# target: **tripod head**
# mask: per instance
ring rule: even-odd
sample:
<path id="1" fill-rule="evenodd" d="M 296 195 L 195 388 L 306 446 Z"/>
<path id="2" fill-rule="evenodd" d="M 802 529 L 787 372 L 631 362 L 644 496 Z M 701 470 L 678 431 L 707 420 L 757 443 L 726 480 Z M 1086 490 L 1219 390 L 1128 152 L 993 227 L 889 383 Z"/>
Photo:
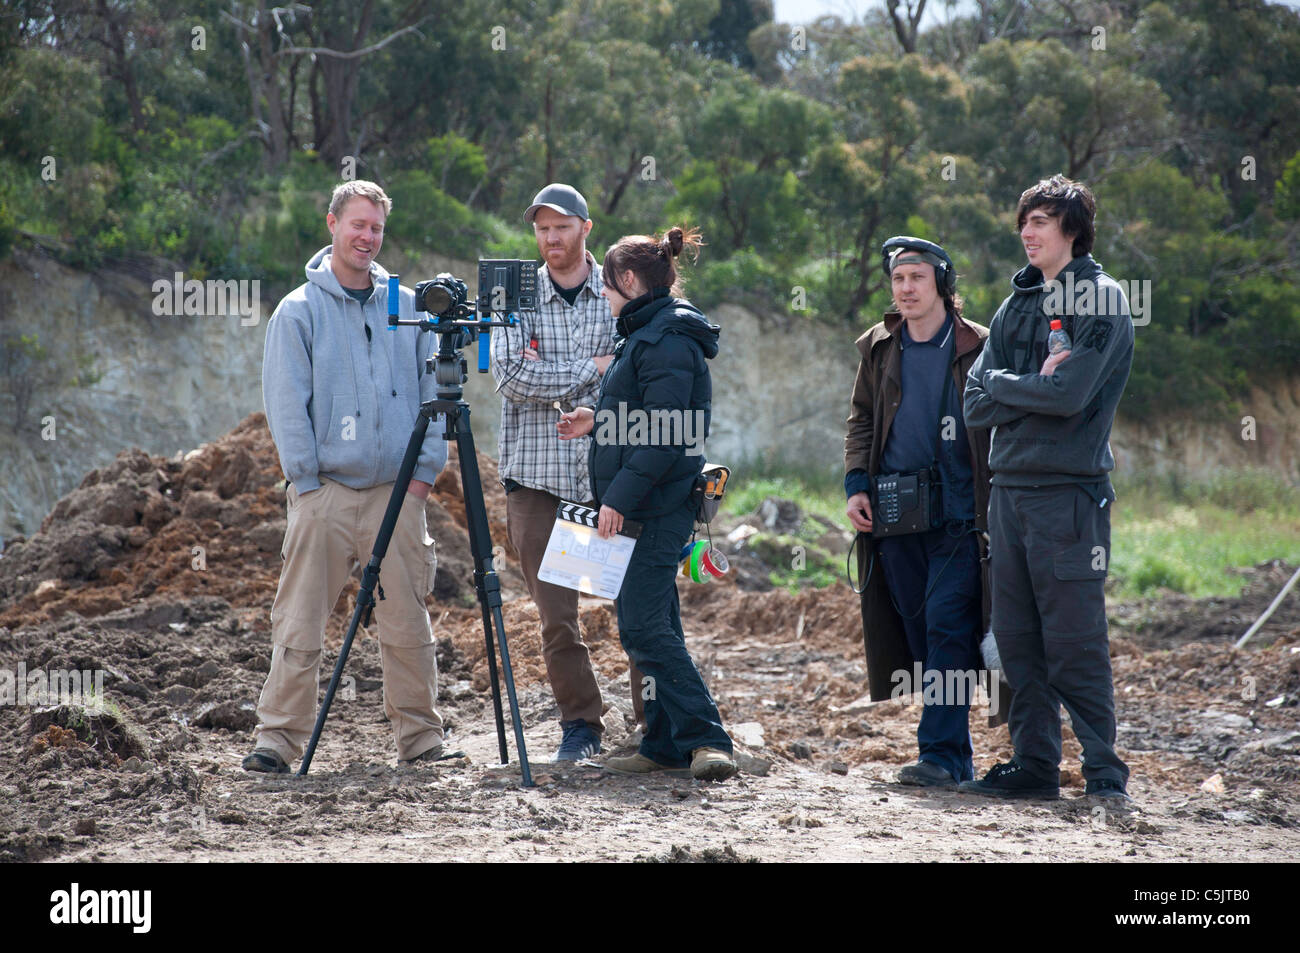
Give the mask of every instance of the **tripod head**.
<path id="1" fill-rule="evenodd" d="M 464 348 L 483 336 L 478 349 L 478 371 L 486 374 L 489 368 L 488 336 L 492 327 L 512 327 L 518 323 L 514 311 L 536 309 L 537 262 L 524 260 L 479 260 L 479 299 L 470 302 L 466 283 L 449 273 L 441 273 L 433 279 L 419 282 L 415 288 L 415 310 L 430 316 L 408 321 L 400 318 L 400 277 L 390 274 L 388 290 L 389 327 L 412 326 L 439 334 L 439 348 L 437 356 L 428 360 L 427 372 L 435 373 L 438 399 L 460 401 L 467 378 L 467 365 L 462 353 Z"/>

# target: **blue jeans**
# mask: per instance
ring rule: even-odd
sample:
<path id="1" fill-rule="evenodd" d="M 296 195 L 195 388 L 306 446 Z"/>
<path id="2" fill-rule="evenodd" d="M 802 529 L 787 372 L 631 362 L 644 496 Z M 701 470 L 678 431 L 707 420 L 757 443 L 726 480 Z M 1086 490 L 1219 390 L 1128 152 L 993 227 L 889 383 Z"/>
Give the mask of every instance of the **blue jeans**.
<path id="1" fill-rule="evenodd" d="M 622 646 L 642 675 L 642 684 L 630 687 L 644 699 L 646 727 L 639 753 L 662 765 L 673 767 L 689 766 L 692 750 L 708 746 L 731 754 L 732 744 L 721 724 L 721 716 L 687 650 L 682 629 L 676 580 L 680 553 L 693 528 L 695 507 L 690 500 L 677 510 L 645 521 L 631 558 L 621 593 L 615 603 Z"/>
<path id="2" fill-rule="evenodd" d="M 912 685 L 913 691 L 923 691 L 925 680 L 951 672 L 971 673 L 983 668 L 979 646 L 982 636 L 982 596 L 978 546 L 975 536 L 968 532 L 955 537 L 942 528 L 923 533 L 883 538 L 878 545 L 878 555 L 894 604 L 904 618 L 903 622 L 911 655 L 922 664 L 923 685 Z M 919 760 L 945 768 L 958 782 L 973 779 L 973 755 L 968 723 L 970 699 L 964 690 L 949 698 L 948 685 L 972 686 L 974 676 L 961 682 L 944 677 L 938 704 L 924 704 L 918 728 Z M 923 595 L 933 586 L 931 593 L 922 609 Z"/>

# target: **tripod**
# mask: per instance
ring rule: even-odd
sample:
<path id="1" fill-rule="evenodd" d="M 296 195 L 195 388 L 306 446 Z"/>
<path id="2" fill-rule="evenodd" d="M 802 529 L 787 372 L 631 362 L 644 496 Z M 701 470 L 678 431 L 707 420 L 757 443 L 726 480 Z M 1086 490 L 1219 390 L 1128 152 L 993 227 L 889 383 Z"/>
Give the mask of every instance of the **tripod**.
<path id="1" fill-rule="evenodd" d="M 524 787 L 533 787 L 502 615 L 499 579 L 492 565 L 492 544 L 467 403 L 463 399 L 461 386 L 465 380 L 465 362 L 460 352 L 471 330 L 463 326 L 468 323 L 476 327 L 507 326 L 490 323 L 444 321 L 435 326 L 441 331 L 436 373 L 438 399 L 423 402 L 399 470 L 369 561 L 363 572 L 355 609 L 299 770 L 299 777 L 307 774 L 359 624 L 369 624 L 374 605 L 380 567 L 395 528 L 407 488 L 414 472 L 430 420 L 438 413 L 445 414 L 444 440 L 456 440 L 474 570 L 475 589 L 482 612 L 488 664 L 501 763 L 509 762 L 495 647 L 499 645 L 502 671 L 505 680 Z"/>

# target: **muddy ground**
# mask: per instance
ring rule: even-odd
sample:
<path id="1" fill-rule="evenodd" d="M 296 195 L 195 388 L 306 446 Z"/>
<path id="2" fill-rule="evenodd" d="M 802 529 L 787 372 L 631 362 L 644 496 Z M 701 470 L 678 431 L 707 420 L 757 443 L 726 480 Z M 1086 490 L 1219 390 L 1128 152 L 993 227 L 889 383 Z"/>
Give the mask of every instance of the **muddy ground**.
<path id="1" fill-rule="evenodd" d="M 631 860 L 728 862 L 786 860 L 1292 860 L 1300 851 L 1300 601 L 1294 593 L 1246 649 L 1230 647 L 1293 571 L 1277 564 L 1246 569 L 1240 598 L 1197 601 L 1176 596 L 1110 607 L 1121 751 L 1132 768 L 1133 808 L 1117 811 L 1082 795 L 1077 745 L 1067 727 L 1061 801 L 1012 804 L 898 786 L 895 773 L 915 758 L 916 705 L 867 701 L 857 599 L 843 584 L 793 593 L 769 585 L 761 561 L 743 540 L 731 546 L 736 571 L 716 587 L 681 583 L 687 640 L 738 743 L 743 775 L 718 785 L 665 776 L 633 780 L 603 775 L 597 764 L 558 766 L 546 760 L 558 741 L 558 719 L 539 654 L 535 615 L 504 539 L 504 504 L 490 458 L 480 458 L 506 599 L 505 617 L 536 788 L 521 789 L 517 764 L 499 766 L 480 618 L 473 596 L 455 463 L 440 478 L 427 510 L 440 557 L 436 592 L 428 601 L 439 641 L 440 707 L 465 760 L 399 768 L 384 715 L 377 643 L 359 639 L 309 778 L 250 776 L 238 768 L 256 722 L 253 707 L 269 664 L 269 609 L 278 574 L 285 508 L 278 463 L 260 414 L 221 439 L 174 460 L 128 451 L 61 500 L 32 539 L 9 540 L 0 563 L 0 670 L 103 669 L 106 704 L 100 714 L 74 706 L 0 705 L 0 860 Z M 584 599 L 581 622 L 606 696 L 607 753 L 635 741 L 626 668 L 609 602 Z M 1006 727 L 991 728 L 978 708 L 970 717 L 978 771 L 1011 754 Z M 786 501 L 746 518 L 754 526 L 791 534 L 803 516 Z M 337 648 L 350 611 L 352 588 L 340 599 L 326 642 Z"/>

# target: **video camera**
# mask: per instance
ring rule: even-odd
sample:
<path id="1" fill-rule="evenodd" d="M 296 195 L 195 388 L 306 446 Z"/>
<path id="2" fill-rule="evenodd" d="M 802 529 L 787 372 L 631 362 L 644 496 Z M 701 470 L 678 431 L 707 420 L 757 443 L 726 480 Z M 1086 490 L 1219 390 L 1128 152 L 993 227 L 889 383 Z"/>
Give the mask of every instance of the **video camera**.
<path id="1" fill-rule="evenodd" d="M 492 327 L 513 327 L 517 322 L 515 312 L 536 310 L 537 304 L 537 261 L 512 259 L 480 259 L 479 264 L 479 294 L 477 300 L 469 301 L 467 283 L 448 272 L 415 285 L 415 311 L 431 317 L 404 321 L 400 317 L 400 276 L 390 274 L 388 291 L 389 327 L 412 326 L 441 335 L 436 373 L 440 396 L 456 400 L 460 395 L 460 388 L 467 379 L 465 361 L 459 352 L 482 335 L 478 350 L 478 371 L 485 374 L 489 369 L 488 336 Z"/>
<path id="2" fill-rule="evenodd" d="M 477 302 L 469 302 L 467 284 L 450 273 L 442 273 L 432 279 L 419 282 L 415 287 L 415 310 L 433 315 L 442 321 L 469 320 L 477 311 L 480 315 L 503 314 L 536 310 L 538 262 L 529 260 L 503 259 L 480 259 L 479 264 L 479 296 Z M 390 325 L 393 312 L 390 305 Z"/>

